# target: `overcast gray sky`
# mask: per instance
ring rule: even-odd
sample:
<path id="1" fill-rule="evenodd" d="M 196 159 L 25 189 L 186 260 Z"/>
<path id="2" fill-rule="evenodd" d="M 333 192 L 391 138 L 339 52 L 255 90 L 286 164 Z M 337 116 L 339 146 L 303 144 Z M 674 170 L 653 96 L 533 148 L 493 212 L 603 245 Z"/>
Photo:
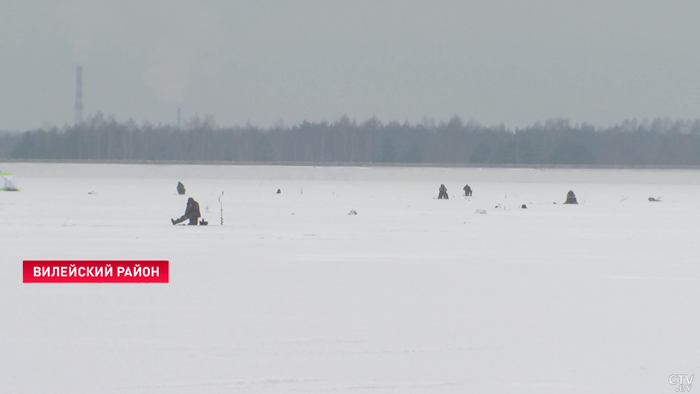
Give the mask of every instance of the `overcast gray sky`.
<path id="1" fill-rule="evenodd" d="M 477 1 L 345 0 L 118 0 L 2 0 L 0 8 L 0 129 L 20 130 L 40 127 L 48 122 L 60 126 L 73 121 L 76 65 L 84 66 L 84 114 L 100 111 L 121 120 L 175 123 L 177 108 L 181 106 L 184 120 L 196 113 L 213 115 L 220 126 L 250 123 L 266 127 L 282 119 L 289 125 L 308 121 L 334 120 L 345 114 L 360 122 L 377 115 L 382 121 L 421 122 L 425 117 L 446 120 L 455 115 L 487 125 L 503 123 L 512 129 L 559 116 L 604 127 L 626 119 L 664 117 L 687 119 L 700 117 L 700 2 L 668 0 L 481 0 Z"/>

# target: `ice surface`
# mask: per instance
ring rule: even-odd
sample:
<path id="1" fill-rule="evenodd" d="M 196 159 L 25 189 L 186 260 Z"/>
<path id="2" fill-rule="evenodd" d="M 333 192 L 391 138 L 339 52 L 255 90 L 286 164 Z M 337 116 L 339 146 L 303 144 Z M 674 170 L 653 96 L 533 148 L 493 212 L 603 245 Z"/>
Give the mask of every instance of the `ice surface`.
<path id="1" fill-rule="evenodd" d="M 700 374 L 699 265 L 700 172 L 675 170 L 592 170 L 363 168 L 35 164 L 2 163 L 1 169 L 14 172 L 22 192 L 0 193 L 0 235 L 3 241 L 0 269 L 0 393 L 284 393 L 288 392 L 459 393 L 672 393 L 677 388 L 667 383 L 670 374 Z M 170 284 L 22 284 L 22 259 L 168 259 L 171 265 Z M 210 227 L 171 226 L 169 219 L 183 214 L 187 197 L 197 198 Z M 575 190 L 579 206 L 561 205 L 568 190 Z M 451 200 L 436 200 L 440 183 L 447 185 Z M 218 197 L 223 190 L 224 226 L 220 226 Z M 475 192 L 470 199 L 459 196 L 467 182 Z M 184 182 L 188 196 L 176 195 L 176 182 Z M 647 201 L 650 196 L 662 198 L 660 204 Z"/>

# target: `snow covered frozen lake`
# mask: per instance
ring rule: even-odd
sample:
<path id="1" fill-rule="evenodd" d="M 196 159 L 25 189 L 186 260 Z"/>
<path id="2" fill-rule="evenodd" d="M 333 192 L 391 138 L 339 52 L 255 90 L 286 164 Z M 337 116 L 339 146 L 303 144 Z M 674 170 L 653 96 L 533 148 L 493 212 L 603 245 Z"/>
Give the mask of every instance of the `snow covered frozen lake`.
<path id="1" fill-rule="evenodd" d="M 700 374 L 700 170 L 657 170 L 392 168 L 1 163 L 0 169 L 13 173 L 22 191 L 0 193 L 0 236 L 3 244 L 0 272 L 0 393 L 291 393 L 674 393 L 678 387 L 669 383 L 670 374 Z M 143 259 L 170 260 L 170 284 L 22 284 L 22 260 Z M 198 200 L 209 227 L 173 226 L 169 220 L 183 214 L 188 195 Z M 580 205 L 561 205 L 570 189 L 575 191 Z M 450 200 L 436 200 L 440 183 L 447 185 Z M 467 182 L 475 192 L 471 199 L 460 196 Z M 224 226 L 220 225 L 219 195 L 223 192 Z M 187 186 L 187 196 L 176 195 L 178 180 Z M 661 197 L 661 202 L 649 202 L 647 197 Z"/>

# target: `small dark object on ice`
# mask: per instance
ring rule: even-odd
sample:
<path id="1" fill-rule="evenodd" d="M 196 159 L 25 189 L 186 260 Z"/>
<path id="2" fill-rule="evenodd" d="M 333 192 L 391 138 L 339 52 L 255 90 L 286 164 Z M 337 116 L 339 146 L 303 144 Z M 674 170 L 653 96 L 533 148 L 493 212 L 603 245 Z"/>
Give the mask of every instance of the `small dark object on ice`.
<path id="1" fill-rule="evenodd" d="M 570 190 L 567 194 L 567 198 L 564 204 L 578 204 L 576 197 L 573 191 Z"/>
<path id="2" fill-rule="evenodd" d="M 656 198 L 652 197 L 650 197 L 649 196 L 648 201 L 655 202 L 661 202 L 661 201 L 660 197 Z"/>
<path id="3" fill-rule="evenodd" d="M 202 219 L 201 219 L 199 223 L 199 225 L 204 226 L 208 225 L 208 222 L 206 220 Z"/>
<path id="4" fill-rule="evenodd" d="M 171 219 L 172 224 L 175 225 L 189 219 L 189 225 L 198 225 L 197 220 L 201 217 L 199 205 L 193 198 L 189 198 L 187 203 L 187 207 L 184 215 L 177 219 Z"/>
<path id="5" fill-rule="evenodd" d="M 526 204 L 522 204 L 521 209 L 527 209 L 527 208 Z"/>
<path id="6" fill-rule="evenodd" d="M 472 190 L 468 184 L 463 188 L 463 189 L 465 193 L 465 196 L 472 196 Z"/>
<path id="7" fill-rule="evenodd" d="M 355 210 L 351 210 L 348 214 L 349 215 L 357 215 L 357 212 Z"/>
<path id="8" fill-rule="evenodd" d="M 184 195 L 186 191 L 184 184 L 183 184 L 180 182 L 178 182 L 177 187 L 178 188 L 176 188 L 179 195 Z"/>
<path id="9" fill-rule="evenodd" d="M 447 192 L 447 190 L 444 184 L 441 184 L 439 191 L 438 199 L 449 199 Z"/>
<path id="10" fill-rule="evenodd" d="M 278 189 L 276 192 L 276 194 L 281 194 L 281 189 Z"/>

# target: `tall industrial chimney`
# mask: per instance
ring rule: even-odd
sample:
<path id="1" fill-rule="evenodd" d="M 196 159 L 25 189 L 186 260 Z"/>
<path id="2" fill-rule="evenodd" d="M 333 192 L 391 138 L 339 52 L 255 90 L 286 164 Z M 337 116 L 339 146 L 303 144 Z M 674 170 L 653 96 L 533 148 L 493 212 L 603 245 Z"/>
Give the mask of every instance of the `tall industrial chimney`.
<path id="1" fill-rule="evenodd" d="M 78 125 L 82 123 L 82 112 L 83 108 L 82 93 L 82 73 L 83 71 L 82 66 L 78 66 L 76 71 L 77 75 L 76 84 L 75 110 L 75 124 Z"/>

